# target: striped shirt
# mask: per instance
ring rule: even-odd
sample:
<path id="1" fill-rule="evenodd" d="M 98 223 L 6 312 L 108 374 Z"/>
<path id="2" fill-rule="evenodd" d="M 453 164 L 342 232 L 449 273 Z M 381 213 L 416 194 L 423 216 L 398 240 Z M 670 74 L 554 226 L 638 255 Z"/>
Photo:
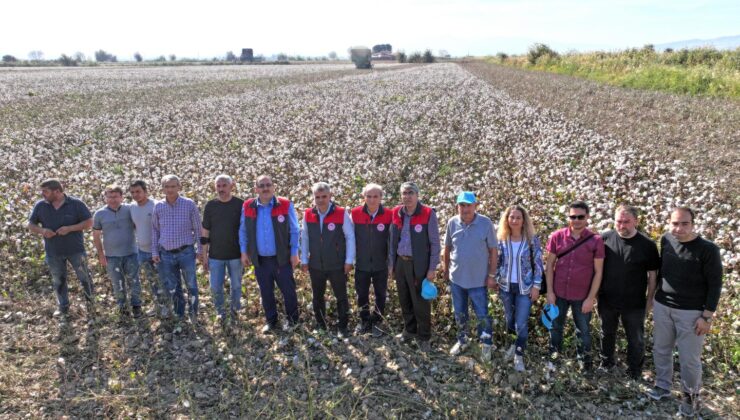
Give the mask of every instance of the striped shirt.
<path id="1" fill-rule="evenodd" d="M 201 221 L 199 209 L 192 200 L 179 196 L 173 204 L 168 203 L 166 199 L 156 203 L 152 215 L 152 256 L 159 256 L 160 248 L 167 250 L 174 250 L 186 245 L 197 244 L 197 255 L 202 254 L 202 246 L 198 240 L 201 230 Z"/>

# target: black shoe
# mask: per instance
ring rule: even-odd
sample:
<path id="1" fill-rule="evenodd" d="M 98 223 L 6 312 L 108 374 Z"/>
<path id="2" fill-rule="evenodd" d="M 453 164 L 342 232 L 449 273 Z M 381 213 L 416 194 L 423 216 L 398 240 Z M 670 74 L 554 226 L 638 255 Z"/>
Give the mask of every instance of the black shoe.
<path id="1" fill-rule="evenodd" d="M 341 340 L 350 337 L 350 333 L 348 328 L 346 327 L 339 327 L 338 329 L 337 338 Z"/>
<path id="2" fill-rule="evenodd" d="M 358 335 L 362 335 L 370 333 L 372 328 L 369 322 L 360 322 L 362 323 L 358 324 L 355 330 L 355 334 Z"/>
<path id="3" fill-rule="evenodd" d="M 130 316 L 130 314 L 129 310 L 127 306 L 119 306 L 118 311 L 119 316 L 122 318 L 126 318 Z"/>
<path id="4" fill-rule="evenodd" d="M 138 318 L 142 317 L 143 313 L 141 306 L 133 306 L 132 308 L 133 316 L 134 318 Z"/>
<path id="5" fill-rule="evenodd" d="M 273 334 L 277 332 L 279 330 L 277 322 L 271 322 L 264 325 L 261 330 L 262 334 Z"/>
<path id="6" fill-rule="evenodd" d="M 325 323 L 317 322 L 314 326 L 314 331 L 325 331 L 327 330 L 327 326 Z"/>
<path id="7" fill-rule="evenodd" d="M 626 373 L 629 378 L 633 380 L 638 381 L 642 379 L 642 373 L 640 370 L 634 369 L 628 369 Z"/>

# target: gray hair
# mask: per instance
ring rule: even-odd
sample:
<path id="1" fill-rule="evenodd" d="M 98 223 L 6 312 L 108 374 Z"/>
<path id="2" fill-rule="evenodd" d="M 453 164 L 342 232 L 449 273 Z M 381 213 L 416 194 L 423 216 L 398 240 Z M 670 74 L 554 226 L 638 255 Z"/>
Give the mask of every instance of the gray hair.
<path id="1" fill-rule="evenodd" d="M 382 196 L 384 193 L 383 187 L 378 184 L 374 183 L 370 183 L 366 185 L 365 185 L 362 190 L 362 194 L 364 195 L 368 192 L 375 190 L 378 190 Z"/>
<path id="2" fill-rule="evenodd" d="M 625 212 L 630 214 L 636 219 L 638 219 L 639 211 L 636 207 L 629 205 L 624 204 L 618 206 L 615 212 L 615 214 L 617 214 L 621 212 Z"/>
<path id="3" fill-rule="evenodd" d="M 215 177 L 215 183 L 217 183 L 220 181 L 226 181 L 228 184 L 233 185 L 234 183 L 232 177 L 226 174 L 221 174 Z"/>
<path id="4" fill-rule="evenodd" d="M 169 183 L 167 182 L 173 181 L 177 182 L 178 185 L 182 185 L 181 184 L 180 180 L 176 175 L 170 174 L 162 177 L 161 181 L 161 185 L 164 186 L 164 184 Z"/>
<path id="5" fill-rule="evenodd" d="M 413 182 L 407 181 L 402 184 L 400 188 L 400 192 L 403 193 L 403 191 L 407 190 L 411 190 L 415 192 L 417 194 L 419 194 L 419 187 Z"/>
<path id="6" fill-rule="evenodd" d="M 311 190 L 313 194 L 323 191 L 331 193 L 331 187 L 328 183 L 324 182 L 317 182 L 312 185 Z"/>

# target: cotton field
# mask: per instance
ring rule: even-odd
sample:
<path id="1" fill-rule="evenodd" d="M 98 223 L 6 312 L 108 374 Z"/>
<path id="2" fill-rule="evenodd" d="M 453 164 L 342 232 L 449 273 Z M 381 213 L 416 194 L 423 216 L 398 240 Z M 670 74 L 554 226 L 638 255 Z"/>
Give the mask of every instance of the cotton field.
<path id="1" fill-rule="evenodd" d="M 249 196 L 256 175 L 271 174 L 279 194 L 293 199 L 299 212 L 311 205 L 310 184 L 325 180 L 333 186 L 336 203 L 348 206 L 360 205 L 360 191 L 367 181 L 385 185 L 387 206 L 399 202 L 398 187 L 408 179 L 420 184 L 422 201 L 436 208 L 442 225 L 455 213 L 454 196 L 463 189 L 477 191 L 482 203 L 480 211 L 496 220 L 508 204 L 520 203 L 530 209 L 541 238 L 565 223 L 565 205 L 578 198 L 592 205 L 592 228 L 609 229 L 617 203 L 636 204 L 643 212 L 641 229 L 656 239 L 665 231 L 671 207 L 684 204 L 699 210 L 698 231 L 720 246 L 727 277 L 716 324 L 721 337 L 707 343 L 718 359 L 727 360 L 730 348 L 722 352 L 710 346 L 725 346 L 721 330 L 737 337 L 737 282 L 740 253 L 740 217 L 735 192 L 738 181 L 731 170 L 713 178 L 700 175 L 680 160 L 639 153 L 618 136 L 597 133 L 553 109 L 543 109 L 508 94 L 453 63 L 418 66 L 382 65 L 371 71 L 355 71 L 352 65 L 147 67 L 0 70 L 0 206 L 3 224 L 0 233 L 0 273 L 3 292 L 24 303 L 24 288 L 46 278 L 41 238 L 28 234 L 25 226 L 42 180 L 55 176 L 67 183 L 67 193 L 79 197 L 92 209 L 102 206 L 102 189 L 113 182 L 126 186 L 137 178 L 151 183 L 154 196 L 159 198 L 158 181 L 164 174 L 177 174 L 184 182 L 184 194 L 203 207 L 213 196 L 213 178 L 223 172 L 235 177 L 239 197 Z M 281 366 L 277 373 L 263 375 L 251 389 L 259 394 L 262 380 L 274 381 L 295 363 L 293 357 L 306 358 L 308 349 L 290 353 L 280 347 L 282 356 L 264 355 L 260 367 Z M 440 379 L 426 391 L 404 384 L 398 394 L 430 404 L 447 385 Z M 157 411 L 131 411 L 153 416 L 165 412 L 190 413 L 182 401 L 191 401 L 179 393 Z M 131 405 L 100 411 L 85 411 L 90 404 L 77 401 L 78 415 L 126 416 Z M 218 361 L 220 372 L 257 372 L 245 354 L 241 364 Z M 452 320 L 448 309 L 435 311 L 435 325 L 441 337 Z M 357 380 L 344 382 L 359 401 L 351 410 L 369 405 L 357 389 Z M 434 416 L 463 408 L 437 402 L 428 409 Z M 345 374 L 353 363 L 329 357 L 327 373 L 338 366 Z M 609 414 L 640 413 L 644 406 L 624 407 L 619 402 Z M 411 408 L 396 415 L 420 416 L 428 411 L 403 400 Z M 213 397 L 228 401 L 243 394 L 217 389 Z M 384 357 L 395 357 L 395 348 L 378 351 L 374 365 Z M 406 364 L 426 372 L 429 367 L 404 355 Z M 52 307 L 53 294 L 47 292 L 32 295 Z M 19 411 L 38 409 L 32 402 L 16 400 Z M 225 413 L 229 410 L 210 412 L 202 402 L 195 415 Z M 352 415 L 344 402 L 335 414 Z M 311 390 L 314 377 L 299 386 Z M 48 397 L 64 399 L 68 389 Z M 225 347 L 214 337 L 213 348 Z M 714 387 L 727 392 L 727 382 Z M 416 374 L 409 370 L 400 383 Z M 108 282 L 99 272 L 96 282 Z M 147 387 L 129 383 L 140 392 Z M 687 153 L 685 160 L 700 158 Z M 567 381 L 565 390 L 577 386 Z M 125 372 L 116 379 L 127 381 Z"/>

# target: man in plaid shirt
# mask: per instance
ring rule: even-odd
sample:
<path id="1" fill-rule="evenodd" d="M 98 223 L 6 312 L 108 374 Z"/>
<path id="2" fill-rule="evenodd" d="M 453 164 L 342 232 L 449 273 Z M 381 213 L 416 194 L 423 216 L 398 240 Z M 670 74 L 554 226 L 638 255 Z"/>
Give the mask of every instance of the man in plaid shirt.
<path id="1" fill-rule="evenodd" d="M 185 280 L 189 298 L 189 311 L 190 319 L 193 325 L 197 325 L 198 297 L 198 289 L 196 277 L 195 260 L 197 255 L 198 259 L 202 259 L 202 245 L 198 239 L 201 228 L 200 212 L 196 204 L 191 200 L 180 196 L 181 184 L 179 178 L 174 175 L 165 175 L 161 182 L 165 195 L 165 200 L 159 202 L 155 205 L 152 215 L 152 259 L 159 269 L 167 290 L 173 303 L 173 310 L 178 318 L 174 332 L 178 333 L 183 330 L 181 325 L 185 310 L 185 301 L 182 286 L 181 277 Z"/>

